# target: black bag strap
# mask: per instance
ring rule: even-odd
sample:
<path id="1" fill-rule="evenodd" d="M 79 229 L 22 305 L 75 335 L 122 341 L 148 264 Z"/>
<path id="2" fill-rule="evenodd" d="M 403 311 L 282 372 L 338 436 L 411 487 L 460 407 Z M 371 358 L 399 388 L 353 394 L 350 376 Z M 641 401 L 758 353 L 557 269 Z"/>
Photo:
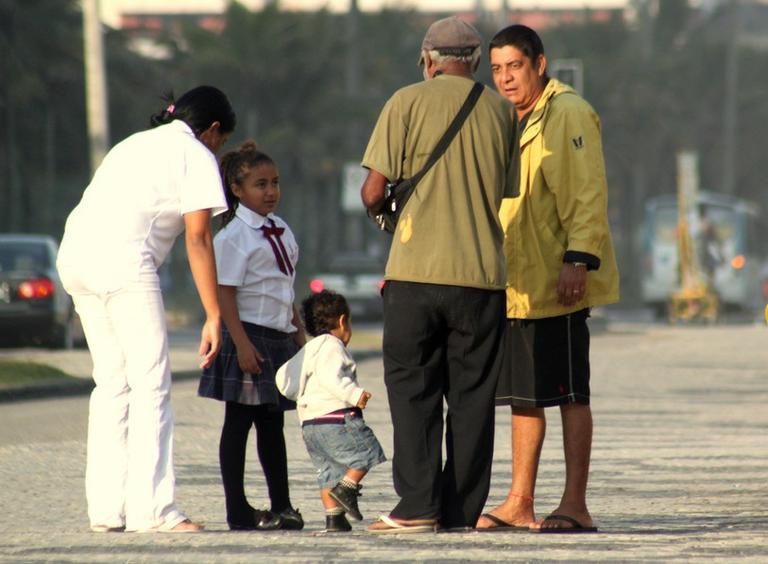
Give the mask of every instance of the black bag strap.
<path id="1" fill-rule="evenodd" d="M 479 82 L 475 82 L 464 103 L 444 134 L 438 142 L 429 158 L 421 170 L 409 179 L 410 188 L 412 189 L 438 160 L 448 147 L 468 116 L 471 112 L 483 91 L 485 87 Z"/>

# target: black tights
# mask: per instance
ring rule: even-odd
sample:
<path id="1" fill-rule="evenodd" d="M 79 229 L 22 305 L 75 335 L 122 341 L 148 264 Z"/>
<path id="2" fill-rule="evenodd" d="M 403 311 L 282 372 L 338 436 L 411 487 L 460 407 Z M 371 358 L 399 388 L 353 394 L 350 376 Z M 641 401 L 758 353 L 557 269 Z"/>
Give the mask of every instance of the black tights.
<path id="1" fill-rule="evenodd" d="M 239 404 L 235 402 L 226 402 L 225 417 L 220 441 L 219 456 L 226 503 L 227 519 L 229 523 L 245 524 L 253 519 L 253 509 L 247 501 L 244 489 L 245 460 L 247 440 L 251 425 L 256 427 L 258 456 L 267 482 L 272 511 L 280 512 L 290 507 L 285 439 L 283 433 L 284 413 L 263 405 L 255 406 Z"/>

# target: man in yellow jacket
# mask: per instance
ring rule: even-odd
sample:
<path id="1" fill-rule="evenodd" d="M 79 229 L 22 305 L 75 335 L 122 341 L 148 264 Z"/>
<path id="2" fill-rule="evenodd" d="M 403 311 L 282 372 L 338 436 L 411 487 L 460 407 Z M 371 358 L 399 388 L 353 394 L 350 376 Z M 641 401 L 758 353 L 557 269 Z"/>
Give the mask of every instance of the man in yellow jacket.
<path id="1" fill-rule="evenodd" d="M 528 528 L 538 532 L 591 532 L 596 530 L 585 501 L 592 439 L 589 378 L 589 333 L 586 321 L 593 306 L 619 301 L 618 276 L 607 216 L 607 189 L 600 133 L 600 121 L 593 108 L 570 87 L 547 76 L 543 45 L 537 33 L 524 25 L 512 25 L 498 32 L 489 45 L 492 76 L 499 92 L 515 104 L 520 127 L 520 197 L 505 200 L 499 213 L 505 230 L 505 252 L 507 263 L 507 325 L 504 368 L 499 381 L 496 404 L 512 406 L 513 479 L 506 501 L 477 520 L 478 529 Z M 546 518 L 536 522 L 533 502 L 538 465 L 546 427 L 544 407 L 559 406 L 562 416 L 567 483 L 559 506 Z"/>

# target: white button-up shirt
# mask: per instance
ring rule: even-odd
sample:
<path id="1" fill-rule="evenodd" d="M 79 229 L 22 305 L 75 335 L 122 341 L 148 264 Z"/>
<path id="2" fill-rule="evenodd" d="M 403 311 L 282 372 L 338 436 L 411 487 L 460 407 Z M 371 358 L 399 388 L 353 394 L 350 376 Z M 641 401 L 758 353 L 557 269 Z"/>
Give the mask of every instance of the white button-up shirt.
<path id="1" fill-rule="evenodd" d="M 213 154 L 198 140 L 185 122 L 176 120 L 168 124 L 134 134 L 112 148 L 104 159 L 79 203 L 68 217 L 58 259 L 60 265 L 76 268 L 83 279 L 90 280 L 93 290 L 108 291 L 120 288 L 124 282 L 134 280 L 149 269 L 157 269 L 165 259 L 176 238 L 184 229 L 183 214 L 194 211 L 211 208 L 213 215 L 223 212 L 227 207 L 217 162 Z"/>
<path id="2" fill-rule="evenodd" d="M 293 314 L 295 267 L 298 260 L 298 246 L 292 231 L 282 219 L 270 213 L 266 217 L 252 211 L 241 204 L 236 211 L 236 216 L 216 236 L 214 240 L 219 285 L 237 286 L 237 306 L 241 320 L 287 333 L 295 332 L 296 328 L 291 322 Z M 269 218 L 275 222 L 275 226 L 285 229 L 280 238 L 293 268 L 284 273 L 280 270 L 271 244 L 260 228 L 269 224 Z"/>

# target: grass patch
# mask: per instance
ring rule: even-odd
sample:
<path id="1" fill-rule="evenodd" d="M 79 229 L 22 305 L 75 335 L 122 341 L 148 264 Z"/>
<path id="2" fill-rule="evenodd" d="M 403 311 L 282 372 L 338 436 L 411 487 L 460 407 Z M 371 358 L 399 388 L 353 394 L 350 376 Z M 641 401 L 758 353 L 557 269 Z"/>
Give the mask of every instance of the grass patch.
<path id="1" fill-rule="evenodd" d="M 371 330 L 355 330 L 354 325 L 353 326 L 353 335 L 349 347 L 353 350 L 381 350 L 383 335 L 381 329 Z"/>
<path id="2" fill-rule="evenodd" d="M 72 379 L 73 377 L 58 369 L 47 365 L 37 363 L 21 361 L 12 361 L 0 360 L 0 389 L 7 389 L 42 382 L 50 383 L 51 381 L 65 379 Z"/>

